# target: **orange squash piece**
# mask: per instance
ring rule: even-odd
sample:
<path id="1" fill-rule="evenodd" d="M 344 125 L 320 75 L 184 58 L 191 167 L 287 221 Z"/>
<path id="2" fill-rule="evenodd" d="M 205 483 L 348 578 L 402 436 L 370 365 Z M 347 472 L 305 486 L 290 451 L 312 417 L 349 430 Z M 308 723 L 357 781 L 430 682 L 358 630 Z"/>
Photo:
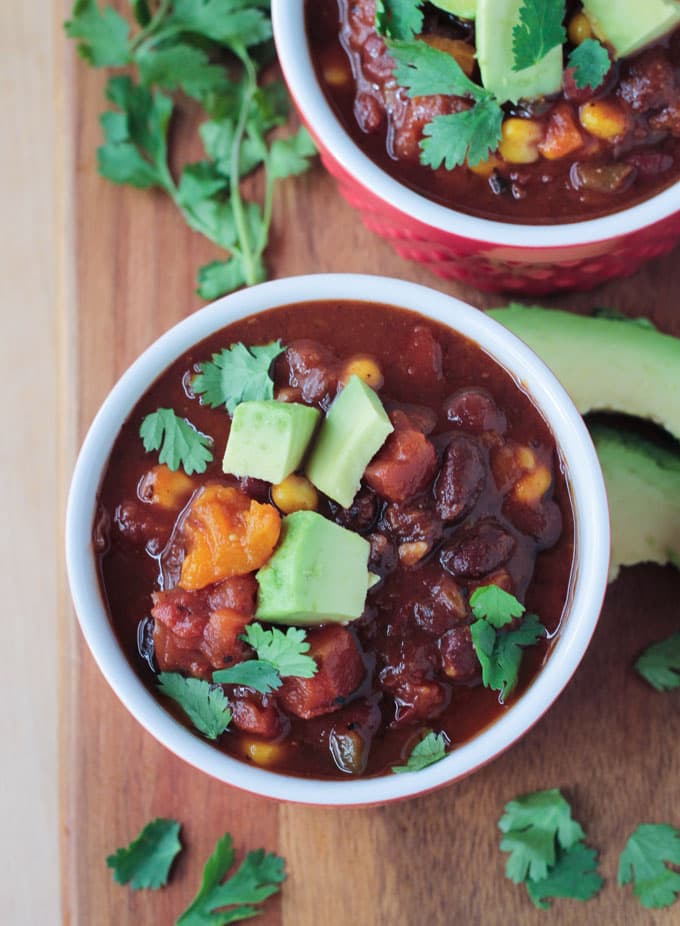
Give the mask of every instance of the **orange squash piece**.
<path id="1" fill-rule="evenodd" d="M 244 575 L 262 567 L 271 556 L 278 541 L 281 527 L 280 515 L 272 505 L 258 503 L 237 489 L 219 485 L 208 485 L 192 502 L 183 526 L 183 533 L 187 551 L 182 567 L 179 585 L 186 590 L 196 590 L 234 576 Z"/>

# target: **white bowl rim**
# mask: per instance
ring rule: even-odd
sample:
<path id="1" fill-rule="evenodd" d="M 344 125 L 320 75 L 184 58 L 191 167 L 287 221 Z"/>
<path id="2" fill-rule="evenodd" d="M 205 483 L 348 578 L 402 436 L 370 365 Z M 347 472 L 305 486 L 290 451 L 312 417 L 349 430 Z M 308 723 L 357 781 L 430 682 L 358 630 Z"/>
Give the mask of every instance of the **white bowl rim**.
<path id="1" fill-rule="evenodd" d="M 320 274 L 276 280 L 227 296 L 185 318 L 153 343 L 122 376 L 104 402 L 89 429 L 76 464 L 69 495 L 66 522 L 66 562 L 73 600 L 85 639 L 104 676 L 128 710 L 159 741 L 190 764 L 224 782 L 265 797 L 316 805 L 354 805 L 379 804 L 420 794 L 456 780 L 495 758 L 535 724 L 564 688 L 580 663 L 596 626 L 606 588 L 609 557 L 609 516 L 602 473 L 589 433 L 567 393 L 540 359 L 519 339 L 482 312 L 440 292 L 415 284 L 379 276 L 344 274 Z M 154 380 L 181 354 L 212 333 L 238 319 L 278 306 L 326 299 L 384 303 L 410 309 L 448 325 L 478 343 L 512 373 L 533 398 L 549 424 L 567 462 L 577 536 L 574 586 L 569 611 L 549 659 L 550 671 L 541 671 L 526 692 L 490 727 L 449 754 L 444 760 L 419 772 L 362 779 L 333 781 L 289 776 L 253 767 L 222 753 L 174 719 L 150 693 L 129 664 L 117 640 L 101 597 L 91 535 L 100 481 L 117 434 L 138 400 Z"/>
<path id="2" fill-rule="evenodd" d="M 293 98 L 303 117 L 323 146 L 352 178 L 389 206 L 434 229 L 496 247 L 541 249 L 544 253 L 535 256 L 545 259 L 545 250 L 551 248 L 581 247 L 620 238 L 661 221 L 680 211 L 680 181 L 641 203 L 599 218 L 556 225 L 514 224 L 475 217 L 439 204 L 405 186 L 375 164 L 351 139 L 329 105 L 319 84 L 310 54 L 303 19 L 305 0 L 272 0 L 272 22 L 279 61 Z M 575 252 L 573 258 L 581 256 Z"/>

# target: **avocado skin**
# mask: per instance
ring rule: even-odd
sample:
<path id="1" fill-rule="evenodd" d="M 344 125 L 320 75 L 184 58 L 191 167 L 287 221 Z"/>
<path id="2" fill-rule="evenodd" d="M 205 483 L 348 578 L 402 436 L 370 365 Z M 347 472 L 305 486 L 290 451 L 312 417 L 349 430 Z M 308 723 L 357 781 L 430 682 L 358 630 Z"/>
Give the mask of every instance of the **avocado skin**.
<path id="1" fill-rule="evenodd" d="M 491 310 L 488 314 L 518 336 L 542 358 L 565 387 L 581 414 L 597 411 L 621 413 L 650 420 L 664 428 L 680 441 L 680 339 L 661 333 L 652 326 L 639 320 L 605 316 L 589 317 L 558 310 L 512 304 L 505 308 Z"/>
<path id="2" fill-rule="evenodd" d="M 680 565 L 680 453 L 657 444 L 631 431 L 617 429 L 600 423 L 589 422 L 589 427 L 603 471 L 609 500 L 612 537 L 612 547 L 610 567 L 610 581 L 614 580 L 622 567 L 642 562 Z"/>

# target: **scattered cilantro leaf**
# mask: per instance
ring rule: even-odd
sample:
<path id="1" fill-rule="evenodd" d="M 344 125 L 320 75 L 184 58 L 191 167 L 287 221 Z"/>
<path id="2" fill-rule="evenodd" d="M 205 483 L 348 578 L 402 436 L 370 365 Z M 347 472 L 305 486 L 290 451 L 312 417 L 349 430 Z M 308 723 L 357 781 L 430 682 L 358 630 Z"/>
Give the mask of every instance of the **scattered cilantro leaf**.
<path id="1" fill-rule="evenodd" d="M 129 26 L 125 19 L 110 6 L 100 11 L 96 0 L 76 0 L 72 12 L 72 17 L 64 25 L 67 36 L 79 41 L 78 52 L 83 59 L 95 67 L 119 67 L 127 65 L 131 60 L 129 46 Z"/>
<path id="2" fill-rule="evenodd" d="M 505 812 L 498 825 L 504 836 L 500 844 L 501 850 L 511 853 L 506 865 L 506 876 L 515 883 L 520 883 L 528 877 L 539 882 L 547 878 L 550 869 L 556 864 L 558 847 L 567 851 L 586 837 L 582 828 L 571 816 L 571 807 L 557 788 L 531 793 L 514 799 L 505 805 Z"/>
<path id="3" fill-rule="evenodd" d="M 640 657 L 635 664 L 636 671 L 651 685 L 659 692 L 668 691 L 680 687 L 680 632 L 677 632 L 667 639 L 651 645 Z"/>
<path id="4" fill-rule="evenodd" d="M 206 681 L 194 678 L 187 678 L 177 673 L 163 673 L 158 676 L 159 688 L 160 692 L 175 701 L 187 715 L 198 730 L 209 739 L 214 740 L 226 730 L 231 720 L 231 714 L 225 694 L 221 688 Z"/>
<path id="5" fill-rule="evenodd" d="M 435 733 L 430 730 L 426 734 L 412 750 L 405 765 L 391 767 L 393 773 L 401 773 L 421 770 L 445 758 L 448 739 L 444 733 Z"/>
<path id="6" fill-rule="evenodd" d="M 530 898 L 538 908 L 543 910 L 550 909 L 546 898 L 567 898 L 586 901 L 592 898 L 600 891 L 604 882 L 597 869 L 597 851 L 578 841 L 567 850 L 558 850 L 555 865 L 550 868 L 546 877 L 540 880 L 526 879 L 526 885 Z"/>
<path id="7" fill-rule="evenodd" d="M 454 57 L 422 41 L 395 41 L 388 42 L 389 53 L 396 63 L 394 75 L 398 83 L 406 89 L 411 97 L 444 94 L 467 96 L 474 100 L 491 99 L 490 94 L 485 89 L 468 78 Z"/>
<path id="8" fill-rule="evenodd" d="M 280 890 L 280 885 L 286 879 L 284 859 L 272 853 L 266 853 L 261 849 L 249 852 L 232 877 L 224 881 L 235 860 L 235 854 L 230 834 L 226 834 L 218 840 L 214 852 L 206 862 L 199 891 L 192 903 L 179 917 L 176 926 L 222 926 L 258 915 L 261 911 L 258 905 Z"/>
<path id="9" fill-rule="evenodd" d="M 669 906 L 674 903 L 680 894 L 680 873 L 667 867 L 667 863 L 680 866 L 680 831 L 672 826 L 665 824 L 641 824 L 629 838 L 620 859 L 618 871 L 618 883 L 620 887 L 634 881 L 634 893 L 644 907 L 651 908 L 661 908 Z"/>
<path id="10" fill-rule="evenodd" d="M 519 22 L 513 27 L 513 52 L 514 56 L 513 71 L 520 71 L 537 64 L 554 48 L 563 44 L 567 37 L 564 25 L 565 11 L 565 0 L 525 0 L 519 11 Z"/>
<path id="11" fill-rule="evenodd" d="M 470 605 L 475 617 L 479 619 L 484 619 L 495 627 L 499 628 L 511 622 L 515 618 L 522 617 L 526 610 L 524 606 L 517 598 L 496 585 L 478 587 L 470 597 Z"/>
<path id="12" fill-rule="evenodd" d="M 584 89 L 590 86 L 594 91 L 602 84 L 611 67 L 611 62 L 608 51 L 601 43 L 594 39 L 588 38 L 570 52 L 568 61 L 569 67 L 573 68 L 574 81 L 578 89 Z"/>
<path id="13" fill-rule="evenodd" d="M 492 624 L 483 619 L 475 621 L 470 628 L 473 645 L 482 668 L 482 678 L 484 686 L 499 692 L 501 701 L 505 701 L 516 685 L 524 647 L 533 645 L 547 632 L 535 614 L 529 614 L 523 620 L 519 627 L 513 630 L 497 632 Z"/>
<path id="14" fill-rule="evenodd" d="M 192 387 L 194 392 L 202 397 L 204 403 L 216 409 L 224 405 L 232 416 L 239 403 L 246 401 L 269 400 L 273 398 L 273 388 L 274 384 L 269 372 L 273 362 L 285 349 L 279 339 L 266 345 L 247 347 L 240 342 L 212 356 L 211 361 L 199 363 L 200 372 L 193 378 Z M 215 272 L 218 268 L 213 265 Z"/>
<path id="15" fill-rule="evenodd" d="M 409 40 L 422 31 L 424 15 L 421 8 L 423 0 L 376 0 L 376 29 L 382 35 L 392 39 Z"/>
<path id="16" fill-rule="evenodd" d="M 309 169 L 309 159 L 316 154 L 316 149 L 313 141 L 306 128 L 302 126 L 297 133 L 285 139 L 278 139 L 273 142 L 269 156 L 269 167 L 270 175 L 276 179 L 283 179 L 289 176 L 300 175 Z"/>
<path id="17" fill-rule="evenodd" d="M 277 670 L 281 677 L 292 676 L 311 679 L 316 673 L 318 668 L 314 659 L 307 655 L 311 645 L 306 641 L 306 632 L 303 628 L 289 627 L 285 633 L 277 628 L 267 630 L 256 622 L 247 625 L 241 638 L 254 648 L 259 660 L 268 662 Z"/>
<path id="18" fill-rule="evenodd" d="M 265 694 L 280 688 L 282 684 L 280 672 L 270 662 L 261 660 L 248 660 L 222 670 L 218 670 L 213 673 L 213 682 L 221 684 L 227 684 L 247 686 L 261 693 Z"/>
<path id="19" fill-rule="evenodd" d="M 198 292 L 201 297 L 211 301 L 223 294 L 238 288 L 246 283 L 246 274 L 240 259 L 235 257 L 227 261 L 215 261 L 201 268 L 198 275 Z"/>
<path id="20" fill-rule="evenodd" d="M 201 102 L 208 93 L 220 93 L 229 83 L 227 74 L 222 66 L 211 63 L 208 54 L 195 46 L 184 43 L 178 43 L 162 48 L 143 46 L 138 53 L 136 61 L 139 68 L 141 82 L 146 86 L 157 84 L 162 85 L 169 90 L 183 89 L 187 95 Z"/>
<path id="21" fill-rule="evenodd" d="M 175 858 L 182 848 L 179 838 L 180 824 L 174 820 L 158 818 L 147 824 L 138 835 L 127 847 L 119 849 L 105 859 L 107 866 L 113 870 L 113 877 L 116 882 L 123 885 L 129 883 L 133 890 L 149 888 L 155 890 L 167 884 L 170 869 Z"/>
<path id="22" fill-rule="evenodd" d="M 130 0 L 130 3 L 135 21 L 141 26 L 147 26 L 151 22 L 152 16 L 148 0 Z"/>
<path id="23" fill-rule="evenodd" d="M 171 409 L 160 408 L 155 412 L 147 415 L 142 422 L 139 432 L 147 452 L 160 450 L 159 462 L 168 466 L 174 472 L 181 466 L 188 475 L 205 472 L 208 462 L 213 461 L 213 453 L 208 449 L 212 444 L 212 439 L 197 430 L 189 421 L 180 417 Z"/>

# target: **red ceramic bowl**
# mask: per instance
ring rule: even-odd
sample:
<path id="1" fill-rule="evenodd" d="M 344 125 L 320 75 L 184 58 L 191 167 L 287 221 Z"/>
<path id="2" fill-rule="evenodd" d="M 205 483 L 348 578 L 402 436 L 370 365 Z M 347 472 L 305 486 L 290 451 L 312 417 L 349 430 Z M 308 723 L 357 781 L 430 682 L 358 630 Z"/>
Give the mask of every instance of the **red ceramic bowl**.
<path id="1" fill-rule="evenodd" d="M 297 109 L 316 141 L 326 168 L 336 178 L 341 193 L 361 214 L 366 226 L 389 240 L 401 256 L 428 264 L 437 275 L 462 281 L 483 290 L 541 294 L 563 289 L 588 289 L 614 278 L 634 273 L 644 261 L 670 251 L 680 239 L 680 182 L 637 206 L 598 219 L 552 226 L 518 225 L 478 218 L 444 207 L 411 190 L 382 170 L 360 150 L 336 118 L 317 80 L 304 27 L 304 0 L 272 0 L 274 33 L 281 66 Z"/>

